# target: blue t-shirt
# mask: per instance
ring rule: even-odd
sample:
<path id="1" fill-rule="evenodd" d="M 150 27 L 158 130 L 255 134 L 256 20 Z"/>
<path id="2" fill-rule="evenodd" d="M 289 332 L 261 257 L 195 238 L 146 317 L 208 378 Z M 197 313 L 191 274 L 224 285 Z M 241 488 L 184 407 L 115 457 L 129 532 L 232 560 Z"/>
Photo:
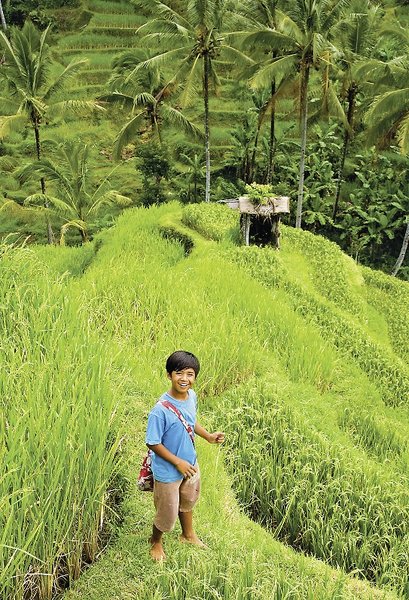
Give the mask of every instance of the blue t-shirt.
<path id="1" fill-rule="evenodd" d="M 168 392 L 164 393 L 149 414 L 145 442 L 150 445 L 162 444 L 172 453 L 193 465 L 196 464 L 197 455 L 191 439 L 183 424 L 173 412 L 160 404 L 160 400 L 167 400 L 177 408 L 193 430 L 196 422 L 197 402 L 197 396 L 193 389 L 188 389 L 188 397 L 185 401 L 177 400 L 171 396 Z M 158 456 L 153 451 L 152 462 L 152 471 L 156 480 L 167 483 L 177 481 L 184 478 L 174 465 Z"/>

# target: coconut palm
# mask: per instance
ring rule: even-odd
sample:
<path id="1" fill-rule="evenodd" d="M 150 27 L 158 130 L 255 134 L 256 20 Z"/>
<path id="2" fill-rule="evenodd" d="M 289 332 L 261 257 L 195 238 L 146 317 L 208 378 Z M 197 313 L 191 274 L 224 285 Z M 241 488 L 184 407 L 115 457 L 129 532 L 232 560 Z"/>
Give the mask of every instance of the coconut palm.
<path id="1" fill-rule="evenodd" d="M 5 18 L 4 12 L 2 4 L 2 1 L 0 0 L 0 22 L 3 29 L 5 32 L 7 29 L 7 24 Z"/>
<path id="2" fill-rule="evenodd" d="M 340 13 L 348 3 L 347 0 L 342 1 L 330 0 L 295 0 L 286 6 L 286 13 L 276 9 L 274 27 L 261 25 L 246 37 L 245 41 L 250 44 L 262 48 L 268 54 L 268 58 L 258 65 L 257 71 L 250 81 L 253 88 L 267 88 L 275 78 L 287 79 L 290 74 L 298 79 L 298 94 L 299 116 L 301 135 L 301 151 L 299 169 L 299 183 L 296 216 L 296 227 L 301 227 L 304 186 L 305 153 L 307 138 L 308 99 L 309 81 L 312 68 L 319 68 L 323 62 L 327 62 L 336 50 L 333 44 L 333 29 L 339 18 Z"/>
<path id="3" fill-rule="evenodd" d="M 73 61 L 54 79 L 50 78 L 50 72 L 51 59 L 47 44 L 50 32 L 50 27 L 46 28 L 44 32 L 40 33 L 31 22 L 27 21 L 22 29 L 12 28 L 10 41 L 4 33 L 0 31 L 0 42 L 5 52 L 5 62 L 2 67 L 1 75 L 5 85 L 7 96 L 0 98 L 0 102 L 3 106 L 3 116 L 0 116 L 0 139 L 16 128 L 24 126 L 28 120 L 34 131 L 36 155 L 39 160 L 42 154 L 40 130 L 46 116 L 50 117 L 57 114 L 65 114 L 71 110 L 76 111 L 90 105 L 95 107 L 95 102 L 68 100 L 53 102 L 53 98 L 63 89 L 68 79 L 77 73 L 86 61 Z M 44 196 L 46 191 L 45 180 L 41 177 L 41 192 Z M 52 230 L 48 222 L 48 241 L 52 243 Z"/>
<path id="4" fill-rule="evenodd" d="M 126 206 L 131 203 L 130 199 L 112 189 L 109 179 L 112 172 L 97 186 L 93 185 L 88 167 L 89 147 L 85 145 L 71 141 L 57 147 L 55 162 L 47 159 L 43 159 L 29 164 L 20 169 L 18 175 L 22 182 L 38 175 L 47 179 L 54 190 L 54 194 L 34 194 L 26 198 L 25 205 L 43 207 L 47 205 L 47 209 L 41 208 L 64 218 L 65 222 L 61 229 L 60 243 L 65 244 L 65 235 L 68 229 L 73 228 L 78 230 L 84 243 L 88 241 L 90 221 L 100 214 L 104 207 L 113 205 Z"/>
<path id="5" fill-rule="evenodd" d="M 186 165 L 186 169 L 181 174 L 181 175 L 188 185 L 188 193 L 187 191 L 188 202 L 191 198 L 191 185 L 193 185 L 193 202 L 198 202 L 199 198 L 198 195 L 199 187 L 205 178 L 205 170 L 203 161 L 203 157 L 195 153 L 192 158 L 191 156 L 185 154 L 181 154 L 180 157 L 181 161 Z"/>
<path id="6" fill-rule="evenodd" d="M 261 27 L 276 28 L 276 11 L 279 4 L 278 0 L 247 0 L 241 5 L 241 10 L 243 18 L 241 24 L 246 29 L 239 32 L 232 32 L 229 37 L 237 44 L 245 46 L 246 50 L 254 60 L 254 64 L 242 74 L 247 78 L 257 70 L 260 60 L 264 60 L 263 53 L 264 48 L 249 44 L 248 34 L 253 30 L 257 30 Z M 252 159 L 252 171 L 254 174 L 255 166 L 255 155 L 261 127 L 265 121 L 268 114 L 270 114 L 270 133 L 269 137 L 268 162 L 266 180 L 271 183 L 274 171 L 275 132 L 276 112 L 276 106 L 277 98 L 284 83 L 274 76 L 267 88 L 260 93 L 268 95 L 258 113 L 257 131 L 256 142 L 253 150 Z M 272 56 L 275 57 L 276 53 L 273 52 Z"/>
<path id="7" fill-rule="evenodd" d="M 180 99 L 182 106 L 188 106 L 201 88 L 204 105 L 205 162 L 206 168 L 205 201 L 210 201 L 210 141 L 209 96 L 211 85 L 215 91 L 219 86 L 219 80 L 214 63 L 223 53 L 226 58 L 235 62 L 250 61 L 243 53 L 227 44 L 222 36 L 222 27 L 227 11 L 227 0 L 191 0 L 186 4 L 185 14 L 181 14 L 172 8 L 170 1 L 151 0 L 148 5 L 143 1 L 143 9 L 148 8 L 153 18 L 139 28 L 138 32 L 142 38 L 150 43 L 158 42 L 163 49 L 169 44 L 170 48 L 163 51 L 138 65 L 137 70 L 156 65 L 175 65 L 174 75 L 169 82 L 170 86 L 181 85 L 183 89 Z"/>
<path id="8" fill-rule="evenodd" d="M 369 143 L 377 141 L 381 146 L 396 138 L 401 151 L 405 155 L 409 154 L 409 50 L 409 32 L 401 27 L 389 28 L 389 33 L 398 39 L 404 52 L 402 56 L 396 58 L 388 63 L 388 71 L 382 84 L 388 85 L 388 89 L 376 97 L 366 117 L 366 121 L 369 126 L 368 135 Z M 404 260 L 409 242 L 409 213 L 406 218 L 407 224 L 399 256 L 392 271 L 392 275 L 396 275 L 401 267 Z"/>
<path id="9" fill-rule="evenodd" d="M 368 80 L 374 77 L 375 73 L 380 73 L 384 66 L 382 62 L 371 58 L 380 39 L 382 15 L 378 7 L 368 0 L 354 0 L 351 4 L 347 15 L 339 23 L 337 29 L 339 33 L 337 45 L 341 53 L 337 66 L 336 75 L 341 84 L 341 97 L 346 103 L 346 112 L 342 115 L 342 110 L 330 81 L 327 90 L 326 98 L 328 102 L 327 111 L 336 113 L 344 123 L 344 138 L 338 167 L 337 184 L 333 209 L 333 220 L 337 215 L 345 162 L 349 146 L 354 134 L 357 106 L 356 102 L 358 93 L 362 90 Z"/>
<path id="10" fill-rule="evenodd" d="M 142 61 L 146 60 L 146 53 L 141 50 L 137 50 L 132 53 L 126 53 L 115 59 L 113 63 L 114 72 L 108 83 L 112 92 L 99 96 L 98 101 L 118 104 L 125 108 L 129 109 L 131 117 L 118 133 L 114 143 L 113 155 L 116 160 L 120 159 L 122 149 L 139 135 L 148 132 L 157 137 L 161 144 L 162 138 L 161 130 L 163 125 L 175 126 L 190 135 L 202 137 L 202 132 L 175 107 L 170 104 L 172 88 L 166 85 L 163 75 L 159 67 L 155 66 L 140 71 L 136 68 Z"/>

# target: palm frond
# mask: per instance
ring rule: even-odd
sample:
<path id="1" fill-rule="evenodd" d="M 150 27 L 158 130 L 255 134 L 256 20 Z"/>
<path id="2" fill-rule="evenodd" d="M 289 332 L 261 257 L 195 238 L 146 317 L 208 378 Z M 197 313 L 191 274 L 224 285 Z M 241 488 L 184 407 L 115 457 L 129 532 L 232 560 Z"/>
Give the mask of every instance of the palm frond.
<path id="1" fill-rule="evenodd" d="M 297 44 L 302 45 L 304 41 L 304 33 L 295 20 L 292 19 L 290 15 L 279 10 L 277 10 L 276 13 L 277 20 L 277 24 L 276 28 L 278 32 L 292 40 L 296 41 Z"/>
<path id="2" fill-rule="evenodd" d="M 200 128 L 195 125 L 188 119 L 178 110 L 168 105 L 163 105 L 162 107 L 163 117 L 165 120 L 181 129 L 186 133 L 194 137 L 203 138 L 203 133 Z"/>
<path id="3" fill-rule="evenodd" d="M 289 76 L 295 72 L 298 62 L 298 54 L 289 54 L 289 55 L 279 58 L 273 60 L 260 68 L 255 75 L 251 78 L 250 83 L 251 87 L 256 89 L 258 88 L 269 87 L 274 79 L 281 79 Z"/>
<path id="4" fill-rule="evenodd" d="M 0 139 L 2 139 L 14 131 L 18 130 L 24 126 L 27 122 L 27 116 L 24 114 L 16 114 L 14 115 L 4 116 L 0 116 Z"/>
<path id="5" fill-rule="evenodd" d="M 398 128 L 398 135 L 399 145 L 403 154 L 409 154 L 409 111 L 401 122 Z"/>
<path id="6" fill-rule="evenodd" d="M 189 106 L 197 96 L 198 92 L 198 82 L 201 81 L 202 69 L 201 60 L 199 56 L 196 56 L 193 61 L 193 64 L 190 64 L 190 61 L 184 61 L 179 70 L 175 75 L 175 80 L 182 80 L 182 72 L 183 74 L 183 90 L 180 97 L 180 102 L 183 107 Z"/>
<path id="7" fill-rule="evenodd" d="M 33 87 L 33 91 L 39 91 L 45 84 L 47 80 L 47 70 L 49 66 L 45 59 L 47 48 L 46 44 L 48 35 L 51 27 L 50 23 L 41 35 L 38 52 L 35 56 L 34 69 Z"/>
<path id="8" fill-rule="evenodd" d="M 149 39 L 153 36 L 158 36 L 159 41 L 162 35 L 165 40 L 167 35 L 171 39 L 179 38 L 181 41 L 193 38 L 191 29 L 182 26 L 175 22 L 158 19 L 153 19 L 140 26 L 137 31 L 138 35 L 142 40 L 146 38 Z"/>
<path id="9" fill-rule="evenodd" d="M 17 170 L 16 174 L 20 182 L 23 183 L 34 176 L 42 176 L 48 180 L 54 182 L 63 189 L 68 199 L 73 197 L 73 190 L 70 182 L 60 168 L 59 168 L 48 159 L 42 159 L 42 160 L 29 163 Z"/>
<path id="10" fill-rule="evenodd" d="M 141 70 L 151 68 L 156 68 L 169 63 L 169 62 L 176 61 L 186 55 L 190 54 L 191 48 L 190 46 L 185 46 L 170 50 L 154 56 L 138 64 L 130 73 L 127 78 L 127 80 L 131 79 L 134 74 Z"/>
<path id="11" fill-rule="evenodd" d="M 245 53 L 231 46 L 223 44 L 221 50 L 223 58 L 231 61 L 235 66 L 254 65 L 255 61 Z"/>
<path id="12" fill-rule="evenodd" d="M 65 116 L 70 113 L 76 115 L 88 115 L 95 110 L 105 111 L 105 108 L 95 100 L 65 100 L 53 104 L 48 107 L 47 112 L 50 117 Z"/>
<path id="13" fill-rule="evenodd" d="M 129 198 L 120 194 L 114 190 L 109 190 L 101 196 L 97 198 L 89 208 L 87 212 L 87 216 L 95 215 L 105 206 L 112 206 L 114 205 L 122 207 L 126 207 L 132 205 L 132 200 Z"/>
<path id="14" fill-rule="evenodd" d="M 295 44 L 293 38 L 278 31 L 265 28 L 267 29 L 260 29 L 245 36 L 243 42 L 247 47 L 254 48 L 262 48 L 268 51 L 279 51 L 283 50 L 294 49 Z"/>
<path id="15" fill-rule="evenodd" d="M 65 236 L 68 229 L 73 228 L 77 229 L 85 234 L 88 230 L 87 224 L 83 221 L 79 219 L 72 219 L 66 223 L 61 227 L 60 234 L 60 245 L 64 246 L 65 244 Z"/>
<path id="16" fill-rule="evenodd" d="M 63 200 L 59 198 L 46 194 L 37 193 L 29 196 L 24 200 L 24 206 L 34 206 L 38 208 L 46 208 L 47 210 L 63 216 L 70 215 L 76 218 L 76 213 L 72 206 Z"/>
<path id="17" fill-rule="evenodd" d="M 44 101 L 48 101 L 52 95 L 63 89 L 65 84 L 68 79 L 74 76 L 80 71 L 82 67 L 88 63 L 88 60 L 80 60 L 76 61 L 72 61 L 63 71 L 44 93 L 43 98 Z"/>
<path id="18" fill-rule="evenodd" d="M 121 105 L 121 106 L 130 110 L 134 107 L 134 96 L 127 95 L 117 91 L 111 93 L 98 96 L 97 99 L 98 102 L 111 103 L 116 103 Z"/>
<path id="19" fill-rule="evenodd" d="M 146 113 L 143 111 L 136 115 L 129 121 L 125 125 L 120 131 L 117 136 L 114 143 L 113 152 L 113 156 L 114 160 L 120 160 L 121 156 L 121 150 L 134 139 L 139 132 L 141 124 Z"/>

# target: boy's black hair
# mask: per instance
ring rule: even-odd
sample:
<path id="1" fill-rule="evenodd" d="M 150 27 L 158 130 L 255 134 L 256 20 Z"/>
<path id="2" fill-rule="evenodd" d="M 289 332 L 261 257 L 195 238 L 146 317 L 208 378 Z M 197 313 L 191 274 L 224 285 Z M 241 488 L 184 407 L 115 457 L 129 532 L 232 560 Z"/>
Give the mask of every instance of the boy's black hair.
<path id="1" fill-rule="evenodd" d="M 181 350 L 179 350 L 172 353 L 168 358 L 166 362 L 166 371 L 170 374 L 174 371 L 179 371 L 188 368 L 192 368 L 195 372 L 196 377 L 200 370 L 200 365 L 199 361 L 195 355 L 189 352 Z"/>

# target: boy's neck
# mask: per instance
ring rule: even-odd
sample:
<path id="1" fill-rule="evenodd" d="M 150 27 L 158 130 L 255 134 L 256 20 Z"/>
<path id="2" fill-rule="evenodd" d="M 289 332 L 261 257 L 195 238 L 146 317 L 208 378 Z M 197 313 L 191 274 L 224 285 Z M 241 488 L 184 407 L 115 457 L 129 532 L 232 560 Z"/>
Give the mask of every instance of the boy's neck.
<path id="1" fill-rule="evenodd" d="M 182 393 L 175 390 L 172 389 L 174 388 L 170 388 L 170 389 L 168 392 L 169 395 L 176 400 L 181 401 L 185 401 L 189 398 L 189 394 L 188 391 Z"/>

